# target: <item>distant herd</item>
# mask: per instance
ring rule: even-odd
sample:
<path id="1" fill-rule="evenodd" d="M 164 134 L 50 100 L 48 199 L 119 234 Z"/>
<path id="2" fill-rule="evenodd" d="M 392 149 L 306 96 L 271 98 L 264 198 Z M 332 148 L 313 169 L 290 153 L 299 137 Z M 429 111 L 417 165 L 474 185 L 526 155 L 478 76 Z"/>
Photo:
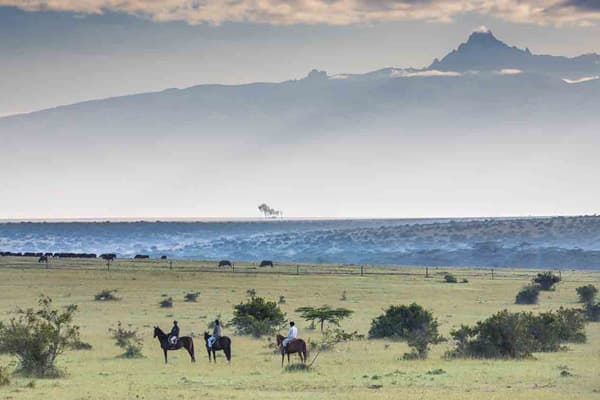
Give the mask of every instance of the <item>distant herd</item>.
<path id="1" fill-rule="evenodd" d="M 114 261 L 118 256 L 114 253 L 105 253 L 98 255 L 93 253 L 55 252 L 57 253 L 48 252 L 20 252 L 0 251 L 0 256 L 21 257 L 37 257 L 39 263 L 48 262 L 50 258 L 80 258 L 93 259 L 100 258 L 107 261 Z M 234 267 L 234 262 L 225 259 L 218 262 L 218 267 Z M 259 265 L 261 267 L 273 267 L 274 265 L 273 261 L 269 260 L 262 260 Z M 136 254 L 132 259 L 139 260 L 150 259 L 150 255 Z M 167 255 L 162 255 L 159 257 L 162 261 L 167 259 Z"/>

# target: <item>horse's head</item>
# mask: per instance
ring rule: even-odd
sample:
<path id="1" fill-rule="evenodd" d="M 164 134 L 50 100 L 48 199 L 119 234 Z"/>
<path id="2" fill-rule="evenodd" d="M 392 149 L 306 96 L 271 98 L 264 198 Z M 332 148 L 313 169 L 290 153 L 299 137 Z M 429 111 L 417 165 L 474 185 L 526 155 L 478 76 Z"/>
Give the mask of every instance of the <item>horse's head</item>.
<path id="1" fill-rule="evenodd" d="M 205 341 L 209 339 L 208 338 L 210 337 L 210 334 L 209 333 L 205 331 L 204 333 L 204 337 Z"/>
<path id="2" fill-rule="evenodd" d="M 157 325 L 156 327 L 155 325 L 154 330 L 153 338 L 155 338 L 159 335 L 160 331 L 160 329 Z"/>
<path id="3" fill-rule="evenodd" d="M 278 334 L 276 336 L 277 345 L 279 346 L 283 343 L 284 337 L 282 335 Z"/>

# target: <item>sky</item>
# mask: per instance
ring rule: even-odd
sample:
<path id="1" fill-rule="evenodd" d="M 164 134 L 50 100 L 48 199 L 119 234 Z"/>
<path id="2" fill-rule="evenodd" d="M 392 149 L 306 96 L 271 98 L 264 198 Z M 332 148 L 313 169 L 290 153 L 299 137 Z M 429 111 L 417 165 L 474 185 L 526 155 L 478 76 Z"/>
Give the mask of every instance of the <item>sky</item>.
<path id="1" fill-rule="evenodd" d="M 597 115 L 586 114 L 583 121 L 569 121 L 569 115 L 551 115 L 559 121 L 551 135 L 541 127 L 527 125 L 526 109 L 515 105 L 514 114 L 525 115 L 523 126 L 508 119 L 504 125 L 466 131 L 447 132 L 443 127 L 427 136 L 398 124 L 372 133 L 374 121 L 357 121 L 355 137 L 341 131 L 326 140 L 315 131 L 293 132 L 293 125 L 281 127 L 289 143 L 264 143 L 270 132 L 244 127 L 232 146 L 228 135 L 194 130 L 194 120 L 184 133 L 160 125 L 174 122 L 153 119 L 156 125 L 119 132 L 110 129 L 122 120 L 95 122 L 89 132 L 81 132 L 74 118 L 64 121 L 74 131 L 62 132 L 64 122 L 50 118 L 54 131 L 32 117 L 22 132 L 17 129 L 19 118 L 2 119 L 0 129 L 0 180 L 5 190 L 0 196 L 0 219 L 193 217 L 257 217 L 256 205 L 265 201 L 290 217 L 406 217 L 583 214 L 597 212 L 597 186 L 589 185 L 597 176 Z M 314 68 L 331 74 L 362 73 L 386 67 L 425 67 L 465 42 L 473 30 L 489 29 L 502 41 L 537 54 L 573 56 L 600 52 L 600 0 L 457 0 L 151 0 L 0 0 L 0 117 L 40 110 L 87 100 L 211 83 L 279 82 L 304 77 Z M 82 112 L 80 121 L 95 117 Z"/>
<path id="2" fill-rule="evenodd" d="M 131 0 L 0 0 L 0 116 L 33 111 L 86 100 L 207 83 L 234 84 L 261 81 L 280 81 L 301 78 L 314 68 L 331 73 L 361 73 L 387 66 L 420 67 L 429 65 L 435 57 L 441 57 L 464 41 L 472 30 L 481 25 L 488 26 L 501 40 L 536 53 L 575 56 L 583 53 L 600 52 L 600 2 L 596 0 L 502 1 L 472 0 L 405 0 L 243 0 L 232 2 L 213 0 L 155 0 L 151 1 Z"/>

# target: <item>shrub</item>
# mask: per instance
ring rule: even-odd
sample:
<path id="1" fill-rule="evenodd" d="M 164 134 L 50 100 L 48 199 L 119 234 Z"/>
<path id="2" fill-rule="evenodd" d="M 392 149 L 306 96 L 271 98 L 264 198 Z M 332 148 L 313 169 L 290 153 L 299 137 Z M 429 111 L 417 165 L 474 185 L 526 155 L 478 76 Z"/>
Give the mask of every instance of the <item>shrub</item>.
<path id="1" fill-rule="evenodd" d="M 295 310 L 296 312 L 300 313 L 301 317 L 310 322 L 317 321 L 320 323 L 321 332 L 323 332 L 324 322 L 327 322 L 339 326 L 339 322 L 343 319 L 351 315 L 354 311 L 344 308 L 338 308 L 334 309 L 329 306 L 325 305 L 320 307 L 302 307 Z"/>
<path id="2" fill-rule="evenodd" d="M 253 288 L 248 288 L 246 292 L 249 297 L 255 297 L 256 295 L 256 290 Z"/>
<path id="3" fill-rule="evenodd" d="M 426 358 L 430 345 L 442 342 L 444 338 L 438 334 L 438 323 L 430 311 L 426 310 L 415 302 L 410 305 L 392 306 L 386 310 L 384 314 L 378 317 L 373 320 L 369 332 L 369 338 L 387 338 L 406 340 L 409 346 L 413 347 L 420 358 Z"/>
<path id="4" fill-rule="evenodd" d="M 579 297 L 579 302 L 584 303 L 589 303 L 593 302 L 594 299 L 598 291 L 598 290 L 594 285 L 590 284 L 587 285 L 578 287 L 576 291 Z"/>
<path id="5" fill-rule="evenodd" d="M 535 315 L 525 312 L 513 313 L 506 310 L 499 312 L 483 321 L 479 321 L 473 328 L 462 324 L 458 329 L 451 331 L 451 335 L 455 342 L 455 348 L 446 355 L 453 357 L 504 358 L 521 358 L 529 356 L 534 352 L 559 351 L 561 343 L 585 341 L 584 322 L 583 316 L 580 310 L 559 308 L 561 309 Z"/>
<path id="6" fill-rule="evenodd" d="M 29 375 L 44 377 L 56 376 L 59 372 L 55 366 L 56 358 L 69 348 L 71 344 L 79 339 L 79 327 L 73 324 L 73 318 L 78 306 L 71 304 L 62 309 L 53 308 L 52 298 L 45 296 L 40 296 L 37 311 L 32 308 L 24 310 L 20 309 L 16 311 L 17 316 L 12 318 L 8 323 L 0 323 L 0 352 L 15 355 L 18 359 L 20 372 Z"/>
<path id="7" fill-rule="evenodd" d="M 278 304 L 285 304 L 286 302 L 285 296 L 281 295 L 279 297 Z"/>
<path id="8" fill-rule="evenodd" d="M 196 302 L 198 297 L 200 294 L 199 290 L 198 292 L 190 292 L 185 294 L 184 299 L 185 302 Z"/>
<path id="9" fill-rule="evenodd" d="M 10 379 L 7 367 L 1 366 L 0 367 L 0 387 L 3 386 L 10 384 Z"/>
<path id="10" fill-rule="evenodd" d="M 451 273 L 447 273 L 444 275 L 444 279 L 446 283 L 457 283 L 458 281 L 456 277 L 452 274 Z"/>
<path id="11" fill-rule="evenodd" d="M 169 298 L 164 299 L 159 302 L 159 306 L 162 308 L 171 308 L 173 305 L 173 301 L 172 297 L 167 297 Z"/>
<path id="12" fill-rule="evenodd" d="M 116 301 L 121 299 L 116 296 L 117 290 L 118 289 L 107 290 L 109 289 L 104 289 L 95 295 L 94 298 L 95 301 Z"/>
<path id="13" fill-rule="evenodd" d="M 584 310 L 584 314 L 587 320 L 590 321 L 596 322 L 600 321 L 600 302 L 594 303 L 596 304 L 589 302 L 591 303 L 586 303 Z"/>
<path id="14" fill-rule="evenodd" d="M 552 290 L 553 286 L 561 280 L 560 277 L 548 271 L 543 273 L 538 273 L 536 277 L 533 280 L 534 283 L 539 286 L 540 290 L 549 291 L 547 290 Z"/>
<path id="15" fill-rule="evenodd" d="M 124 352 L 120 357 L 129 358 L 138 358 L 142 357 L 142 351 L 143 343 L 142 338 L 137 329 L 133 328 L 128 329 L 124 328 L 120 320 L 117 324 L 116 328 L 110 328 L 109 332 L 111 336 L 115 341 L 115 345 L 124 350 Z"/>
<path id="16" fill-rule="evenodd" d="M 281 328 L 285 321 L 285 315 L 274 301 L 268 301 L 261 297 L 257 297 L 253 296 L 244 303 L 240 303 L 234 307 L 234 317 L 230 323 L 235 326 L 238 334 L 251 335 L 258 337 L 267 334 L 272 334 Z"/>
<path id="17" fill-rule="evenodd" d="M 526 286 L 521 289 L 516 296 L 515 303 L 518 304 L 537 304 L 539 295 L 539 288 L 536 286 Z"/>

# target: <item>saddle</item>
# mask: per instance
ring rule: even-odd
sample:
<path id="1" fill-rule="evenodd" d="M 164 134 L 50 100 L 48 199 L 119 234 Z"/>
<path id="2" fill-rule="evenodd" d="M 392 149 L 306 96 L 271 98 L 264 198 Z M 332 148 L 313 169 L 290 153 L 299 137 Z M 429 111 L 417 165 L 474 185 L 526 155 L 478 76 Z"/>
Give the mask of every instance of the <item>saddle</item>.
<path id="1" fill-rule="evenodd" d="M 168 343 L 168 349 L 174 350 L 176 348 L 180 341 L 180 338 L 176 338 L 178 339 L 174 342 L 176 343 L 172 343 L 171 338 L 168 338 L 167 345 Z"/>

